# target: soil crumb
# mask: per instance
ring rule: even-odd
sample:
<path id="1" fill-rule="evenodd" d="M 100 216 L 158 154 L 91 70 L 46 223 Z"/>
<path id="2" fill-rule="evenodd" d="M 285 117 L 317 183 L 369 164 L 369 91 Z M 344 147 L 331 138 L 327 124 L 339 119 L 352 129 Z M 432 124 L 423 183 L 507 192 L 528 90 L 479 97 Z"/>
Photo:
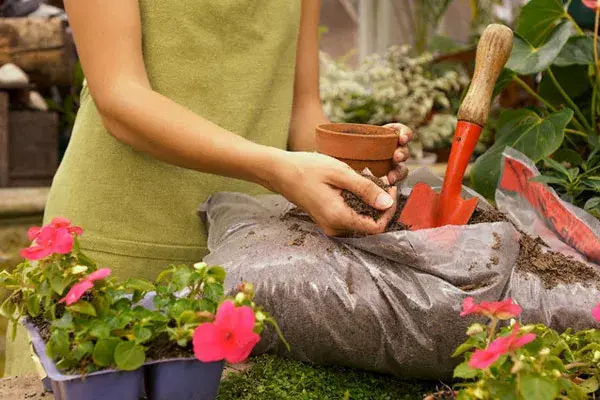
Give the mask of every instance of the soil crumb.
<path id="1" fill-rule="evenodd" d="M 496 209 L 487 207 L 486 208 L 478 207 L 473 214 L 468 224 L 471 225 L 483 223 L 506 222 L 510 222 L 507 216 Z"/>
<path id="2" fill-rule="evenodd" d="M 342 196 L 346 204 L 350 207 L 357 213 L 360 215 L 366 216 L 371 218 L 375 221 L 379 220 L 384 213 L 384 211 L 378 210 L 363 202 L 362 199 L 353 193 L 346 190 L 342 190 Z M 385 183 L 380 179 L 370 175 L 366 174 L 362 174 L 360 175 L 370 180 L 386 191 L 390 189 L 391 186 Z"/>
<path id="3" fill-rule="evenodd" d="M 529 272 L 539 277 L 542 281 L 548 290 L 560 284 L 569 284 L 580 283 L 588 287 L 593 285 L 600 290 L 600 275 L 594 267 L 578 261 L 561 253 L 550 251 L 544 251 L 543 247 L 545 244 L 541 239 L 522 234 L 520 241 L 520 250 L 517 261 L 517 270 L 524 272 Z"/>
<path id="4" fill-rule="evenodd" d="M 501 238 L 500 237 L 498 233 L 494 232 L 493 231 L 494 244 L 492 245 L 492 249 L 495 250 L 499 250 L 502 246 Z"/>

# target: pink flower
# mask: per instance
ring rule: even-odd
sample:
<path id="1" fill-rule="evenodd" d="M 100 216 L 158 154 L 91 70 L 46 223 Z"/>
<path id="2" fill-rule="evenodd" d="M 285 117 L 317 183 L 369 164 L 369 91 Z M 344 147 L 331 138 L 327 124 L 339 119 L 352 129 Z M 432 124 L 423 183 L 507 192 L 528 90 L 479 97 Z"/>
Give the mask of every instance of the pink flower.
<path id="1" fill-rule="evenodd" d="M 103 268 L 94 272 L 83 278 L 77 283 L 73 285 L 65 297 L 60 300 L 59 303 L 66 303 L 67 307 L 79 301 L 82 296 L 90 289 L 94 287 L 93 281 L 95 281 L 104 279 L 110 275 L 111 271 L 109 268 Z"/>
<path id="2" fill-rule="evenodd" d="M 469 366 L 472 368 L 483 369 L 487 368 L 500 358 L 504 354 L 515 351 L 520 348 L 531 342 L 536 338 L 536 334 L 528 333 L 521 336 L 517 336 L 519 331 L 519 324 L 515 323 L 509 336 L 500 337 L 496 339 L 485 350 L 477 349 L 469 361 Z"/>
<path id="3" fill-rule="evenodd" d="M 592 314 L 595 319 L 600 322 L 600 303 L 592 310 Z"/>
<path id="4" fill-rule="evenodd" d="M 475 303 L 473 297 L 466 297 L 463 302 L 463 309 L 459 316 L 466 316 L 472 314 L 476 314 L 483 315 L 489 318 L 496 318 L 501 320 L 505 320 L 516 317 L 522 312 L 522 308 L 518 305 L 513 303 L 512 298 L 507 298 L 506 300 L 498 302 L 488 302 L 482 301 L 479 305 Z"/>
<path id="5" fill-rule="evenodd" d="M 67 254 L 71 252 L 74 242 L 73 235 L 82 235 L 82 229 L 77 226 L 71 226 L 70 221 L 64 218 L 54 218 L 49 225 L 41 227 L 31 227 L 28 231 L 29 240 L 34 241 L 33 245 L 21 251 L 21 255 L 25 258 L 31 260 L 39 260 L 56 253 L 61 254 Z"/>
<path id="6" fill-rule="evenodd" d="M 582 0 L 583 4 L 587 7 L 593 10 L 597 10 L 600 6 L 600 0 Z"/>
<path id="7" fill-rule="evenodd" d="M 252 308 L 245 306 L 236 308 L 233 301 L 227 300 L 220 305 L 217 311 L 215 321 L 211 323 L 203 323 L 196 328 L 193 338 L 193 347 L 196 358 L 203 362 L 210 362 L 219 361 L 224 359 L 228 362 L 233 364 L 242 362 L 247 358 L 254 347 L 260 341 L 260 336 L 254 332 L 255 317 Z"/>

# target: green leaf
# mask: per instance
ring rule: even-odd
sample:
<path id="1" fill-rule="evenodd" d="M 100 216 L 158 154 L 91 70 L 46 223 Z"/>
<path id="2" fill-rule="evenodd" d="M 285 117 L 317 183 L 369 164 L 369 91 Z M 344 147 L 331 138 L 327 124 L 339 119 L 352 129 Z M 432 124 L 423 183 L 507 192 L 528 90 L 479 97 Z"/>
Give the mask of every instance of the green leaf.
<path id="1" fill-rule="evenodd" d="M 577 385 L 586 393 L 593 393 L 597 391 L 600 387 L 597 377 L 594 376 Z"/>
<path id="2" fill-rule="evenodd" d="M 587 211 L 594 209 L 600 209 L 600 197 L 593 197 L 589 199 L 585 202 L 584 208 Z"/>
<path id="3" fill-rule="evenodd" d="M 181 313 L 178 319 L 179 325 L 189 324 L 192 323 L 192 324 L 198 322 L 199 320 L 195 312 L 191 311 L 183 311 L 185 312 Z"/>
<path id="4" fill-rule="evenodd" d="M 179 299 L 170 307 L 169 312 L 169 316 L 175 319 L 178 319 L 182 313 L 189 310 L 193 311 L 193 305 L 189 300 L 185 299 Z"/>
<path id="5" fill-rule="evenodd" d="M 537 162 L 553 153 L 561 146 L 564 136 L 564 130 L 574 114 L 572 110 L 564 109 L 543 118 L 528 109 L 505 111 L 499 121 L 500 126 L 495 143 L 488 151 L 478 158 L 471 170 L 471 178 L 474 189 L 487 198 L 493 198 L 500 176 L 502 154 L 506 147 L 511 147 L 521 152 L 534 161 Z"/>
<path id="6" fill-rule="evenodd" d="M 114 356 L 118 369 L 129 371 L 137 369 L 143 365 L 145 361 L 145 353 L 144 349 L 141 345 L 130 342 L 121 342 L 115 349 Z"/>
<path id="7" fill-rule="evenodd" d="M 65 288 L 69 286 L 73 280 L 69 277 L 64 277 L 61 275 L 56 275 L 51 279 L 50 283 L 53 290 L 60 296 L 64 295 Z"/>
<path id="8" fill-rule="evenodd" d="M 525 39 L 516 34 L 514 38 L 513 48 L 509 59 L 506 65 L 506 67 L 521 75 L 529 75 L 544 71 L 552 64 L 571 35 L 572 27 L 571 22 L 565 21 L 558 25 L 552 33 L 547 42 L 540 47 L 534 47 Z"/>
<path id="9" fill-rule="evenodd" d="M 569 400 L 587 400 L 588 398 L 587 394 L 577 385 L 572 382 L 568 379 L 560 379 L 559 381 L 562 388 L 566 393 Z"/>
<path id="10" fill-rule="evenodd" d="M 0 307 L 0 314 L 6 318 L 9 319 L 13 319 L 14 314 L 16 310 L 16 305 L 13 301 L 13 299 L 9 297 L 4 301 Z"/>
<path id="11" fill-rule="evenodd" d="M 557 172 L 561 173 L 563 175 L 569 179 L 570 175 L 569 171 L 565 166 L 551 158 L 545 158 L 544 161 L 548 166 Z"/>
<path id="12" fill-rule="evenodd" d="M 207 274 L 209 276 L 211 276 L 217 280 L 217 282 L 224 283 L 226 277 L 226 273 L 225 269 L 219 266 L 213 266 L 208 269 Z"/>
<path id="13" fill-rule="evenodd" d="M 204 287 L 204 294 L 206 298 L 210 300 L 218 303 L 223 299 L 224 295 L 224 289 L 221 283 L 207 283 Z"/>
<path id="14" fill-rule="evenodd" d="M 521 394 L 525 399 L 548 400 L 554 400 L 558 393 L 558 387 L 557 382 L 548 377 L 539 376 L 528 374 L 521 376 L 519 389 Z"/>
<path id="15" fill-rule="evenodd" d="M 600 180 L 590 177 L 582 180 L 581 182 L 588 188 L 599 193 L 600 193 Z"/>
<path id="16" fill-rule="evenodd" d="M 121 340 L 116 338 L 110 338 L 108 339 L 99 339 L 95 346 L 92 357 L 95 364 L 102 367 L 110 366 L 113 362 L 115 358 L 115 349 L 121 342 Z"/>
<path id="17" fill-rule="evenodd" d="M 91 336 L 99 339 L 103 339 L 110 338 L 111 334 L 111 328 L 108 324 L 101 320 L 95 320 L 89 332 Z"/>
<path id="18" fill-rule="evenodd" d="M 212 301 L 208 299 L 202 299 L 196 303 L 196 310 L 199 311 L 207 311 L 212 313 L 216 313 L 217 307 L 218 306 L 217 302 Z"/>
<path id="19" fill-rule="evenodd" d="M 553 64 L 560 67 L 564 67 L 574 65 L 582 65 L 586 66 L 594 64 L 593 45 L 593 38 L 589 36 L 575 36 L 569 38 L 569 39 L 555 60 Z"/>
<path id="20" fill-rule="evenodd" d="M 110 306 L 110 300 L 107 295 L 106 295 L 102 293 L 96 293 L 92 301 L 92 303 L 95 309 L 98 316 L 103 317 L 109 312 Z"/>
<path id="21" fill-rule="evenodd" d="M 78 313 L 93 316 L 97 316 L 96 311 L 94 307 L 91 303 L 84 301 L 79 301 L 66 308 L 71 312 L 75 312 Z"/>
<path id="22" fill-rule="evenodd" d="M 172 279 L 173 284 L 180 289 L 184 288 L 188 285 L 192 272 L 188 266 L 182 265 L 177 268 L 173 274 Z"/>
<path id="23" fill-rule="evenodd" d="M 37 317 L 40 313 L 41 312 L 41 308 L 40 304 L 41 300 L 37 295 L 33 294 L 27 297 L 27 310 L 29 315 L 33 317 Z"/>
<path id="24" fill-rule="evenodd" d="M 564 6 L 560 0 L 532 0 L 522 8 L 519 16 L 517 20 L 517 32 L 532 44 L 537 45 L 541 44 L 550 33 L 556 22 L 562 18 L 565 14 Z"/>
<path id="25" fill-rule="evenodd" d="M 464 353 L 465 352 L 474 348 L 475 346 L 475 342 L 476 341 L 471 338 L 469 338 L 466 342 L 459 345 L 451 357 L 457 357 Z"/>
<path id="26" fill-rule="evenodd" d="M 565 180 L 557 177 L 551 176 L 550 176 L 543 175 L 535 177 L 530 180 L 534 182 L 539 182 L 547 184 L 557 184 L 563 186 L 564 186 L 568 185 L 568 181 Z"/>
<path id="27" fill-rule="evenodd" d="M 69 336 L 66 330 L 58 329 L 53 331 L 50 338 L 48 342 L 52 349 L 52 352 L 55 357 L 71 358 Z"/>
<path id="28" fill-rule="evenodd" d="M 153 284 L 148 281 L 140 279 L 132 278 L 126 280 L 124 284 L 127 289 L 132 290 L 137 290 L 145 292 L 153 291 L 156 288 Z"/>
<path id="29" fill-rule="evenodd" d="M 53 328 L 62 329 L 71 329 L 75 326 L 73 324 L 72 315 L 68 312 L 67 312 L 63 314 L 63 316 L 59 319 L 55 319 L 51 324 Z"/>
<path id="30" fill-rule="evenodd" d="M 581 155 L 575 151 L 570 149 L 560 149 L 552 155 L 553 159 L 559 163 L 566 162 L 574 166 L 579 166 L 584 161 Z"/>
<path id="31" fill-rule="evenodd" d="M 136 343 L 141 344 L 151 339 L 152 337 L 152 332 L 150 329 L 137 325 L 133 329 L 135 341 Z"/>
<path id="32" fill-rule="evenodd" d="M 479 371 L 470 367 L 469 368 L 468 362 L 465 361 L 457 366 L 454 371 L 453 377 L 456 378 L 467 379 L 471 379 L 476 377 L 479 373 Z"/>
<path id="33" fill-rule="evenodd" d="M 580 169 L 576 167 L 574 168 L 570 168 L 568 169 L 569 177 L 572 182 L 576 180 L 579 174 L 580 170 Z"/>
<path id="34" fill-rule="evenodd" d="M 89 341 L 88 341 L 77 344 L 73 350 L 73 356 L 75 360 L 79 361 L 85 357 L 90 356 L 94 350 L 94 346 L 93 342 Z"/>

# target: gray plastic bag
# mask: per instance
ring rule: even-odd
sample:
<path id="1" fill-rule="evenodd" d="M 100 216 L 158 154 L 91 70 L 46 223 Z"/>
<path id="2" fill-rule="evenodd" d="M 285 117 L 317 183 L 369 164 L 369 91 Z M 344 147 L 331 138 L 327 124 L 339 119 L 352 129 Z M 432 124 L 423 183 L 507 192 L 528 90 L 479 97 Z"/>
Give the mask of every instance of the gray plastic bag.
<path id="1" fill-rule="evenodd" d="M 282 218 L 294 206 L 279 195 L 253 197 L 236 193 L 216 193 L 201 206 L 200 213 L 208 226 L 208 246 L 211 253 L 203 260 L 211 265 L 222 265 L 228 272 L 226 285 L 231 288 L 243 280 L 255 283 L 258 302 L 276 318 L 292 348 L 289 353 L 273 332 L 266 332 L 255 352 L 276 352 L 299 360 L 322 364 L 334 364 L 393 374 L 405 377 L 440 378 L 448 377 L 459 360 L 450 358 L 457 346 L 464 341 L 466 329 L 476 319 L 459 317 L 462 300 L 469 295 L 481 300 L 498 301 L 511 294 L 525 310 L 526 319 L 532 322 L 552 322 L 559 328 L 566 324 L 581 326 L 592 323 L 589 303 L 598 294 L 596 288 L 586 288 L 579 284 L 547 291 L 539 281 L 531 277 L 521 278 L 515 267 L 519 251 L 520 234 L 512 223 L 502 222 L 463 226 L 451 226 L 419 231 L 400 231 L 360 238 L 346 239 L 330 238 L 322 234 L 313 222 L 302 217 Z M 410 175 L 403 193 L 419 180 L 439 187 L 442 181 L 424 169 Z M 575 300 L 584 299 L 585 307 L 572 307 Z M 472 196 L 476 194 L 465 187 L 463 196 Z M 490 207 L 482 200 L 479 207 Z"/>

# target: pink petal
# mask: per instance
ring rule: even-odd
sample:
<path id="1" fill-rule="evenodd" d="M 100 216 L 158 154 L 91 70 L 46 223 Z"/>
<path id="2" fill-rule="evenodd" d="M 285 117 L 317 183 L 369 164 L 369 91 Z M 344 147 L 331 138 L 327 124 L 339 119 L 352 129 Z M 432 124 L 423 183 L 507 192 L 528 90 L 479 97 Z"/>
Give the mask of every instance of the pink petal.
<path id="1" fill-rule="evenodd" d="M 600 322 L 600 303 L 592 310 L 592 314 L 595 319 Z"/>
<path id="2" fill-rule="evenodd" d="M 66 254 L 70 253 L 73 247 L 74 240 L 68 229 L 64 228 L 60 228 L 56 230 L 56 234 L 53 245 L 53 252 L 61 254 Z"/>
<path id="3" fill-rule="evenodd" d="M 482 369 L 486 369 L 500 358 L 500 354 L 492 352 L 485 350 L 477 349 L 469 361 L 469 365 L 471 368 Z"/>
<path id="4" fill-rule="evenodd" d="M 51 245 L 55 239 L 57 229 L 50 225 L 48 225 L 41 228 L 35 240 L 36 244 L 42 246 L 47 247 Z"/>
<path id="5" fill-rule="evenodd" d="M 237 307 L 236 312 L 237 322 L 233 332 L 236 336 L 240 335 L 244 335 L 250 332 L 253 332 L 255 323 L 255 318 L 254 311 L 249 307 L 247 306 Z"/>
<path id="6" fill-rule="evenodd" d="M 85 279 L 91 282 L 104 279 L 110 275 L 111 273 L 111 269 L 109 268 L 102 268 L 88 275 Z"/>
<path id="7" fill-rule="evenodd" d="M 477 313 L 479 310 L 479 306 L 475 303 L 473 298 L 472 297 L 468 297 L 463 300 L 462 307 L 463 307 L 462 311 L 460 314 L 461 318 L 470 314 Z"/>
<path id="8" fill-rule="evenodd" d="M 203 323 L 195 329 L 192 342 L 194 353 L 197 359 L 203 362 L 211 362 L 223 360 L 225 357 L 225 337 L 222 331 L 213 323 Z"/>
<path id="9" fill-rule="evenodd" d="M 240 363 L 247 359 L 255 346 L 260 340 L 260 336 L 253 332 L 251 332 L 241 337 L 236 336 L 233 347 L 230 345 L 226 347 L 225 360 L 232 364 Z"/>
<path id="10" fill-rule="evenodd" d="M 28 231 L 28 239 L 31 241 L 33 241 L 39 234 L 41 230 L 41 228 L 39 227 L 30 227 Z"/>
<path id="11" fill-rule="evenodd" d="M 214 323 L 220 329 L 224 331 L 232 332 L 234 331 L 238 321 L 236 320 L 238 319 L 235 304 L 230 300 L 225 300 L 219 307 L 217 311 Z"/>
<path id="12" fill-rule="evenodd" d="M 67 227 L 69 227 L 71 223 L 72 222 L 68 219 L 61 217 L 56 217 L 52 219 L 50 224 L 56 228 Z"/>
<path id="13" fill-rule="evenodd" d="M 69 229 L 71 233 L 76 235 L 79 236 L 83 234 L 83 231 L 81 227 L 77 226 L 71 226 Z"/>
<path id="14" fill-rule="evenodd" d="M 511 347 L 511 350 L 516 350 L 535 340 L 536 336 L 536 335 L 532 333 L 528 333 L 518 338 Z"/>
<path id="15" fill-rule="evenodd" d="M 600 1 L 596 0 L 582 0 L 583 4 L 587 7 L 593 10 L 595 10 L 599 8 L 600 6 Z"/>
<path id="16" fill-rule="evenodd" d="M 66 305 L 69 306 L 72 304 L 77 302 L 85 293 L 89 289 L 93 288 L 93 284 L 86 280 L 84 280 L 77 283 L 72 287 L 64 298 L 58 302 L 66 302 Z"/>
<path id="17" fill-rule="evenodd" d="M 496 338 L 493 342 L 489 344 L 488 348 L 486 350 L 491 353 L 494 353 L 500 355 L 507 353 L 510 349 L 511 343 L 512 342 L 510 336 L 508 337 L 500 337 Z"/>
<path id="18" fill-rule="evenodd" d="M 52 251 L 50 248 L 36 245 L 25 249 L 22 249 L 20 253 L 23 258 L 30 260 L 39 260 L 44 258 L 54 253 Z"/>

